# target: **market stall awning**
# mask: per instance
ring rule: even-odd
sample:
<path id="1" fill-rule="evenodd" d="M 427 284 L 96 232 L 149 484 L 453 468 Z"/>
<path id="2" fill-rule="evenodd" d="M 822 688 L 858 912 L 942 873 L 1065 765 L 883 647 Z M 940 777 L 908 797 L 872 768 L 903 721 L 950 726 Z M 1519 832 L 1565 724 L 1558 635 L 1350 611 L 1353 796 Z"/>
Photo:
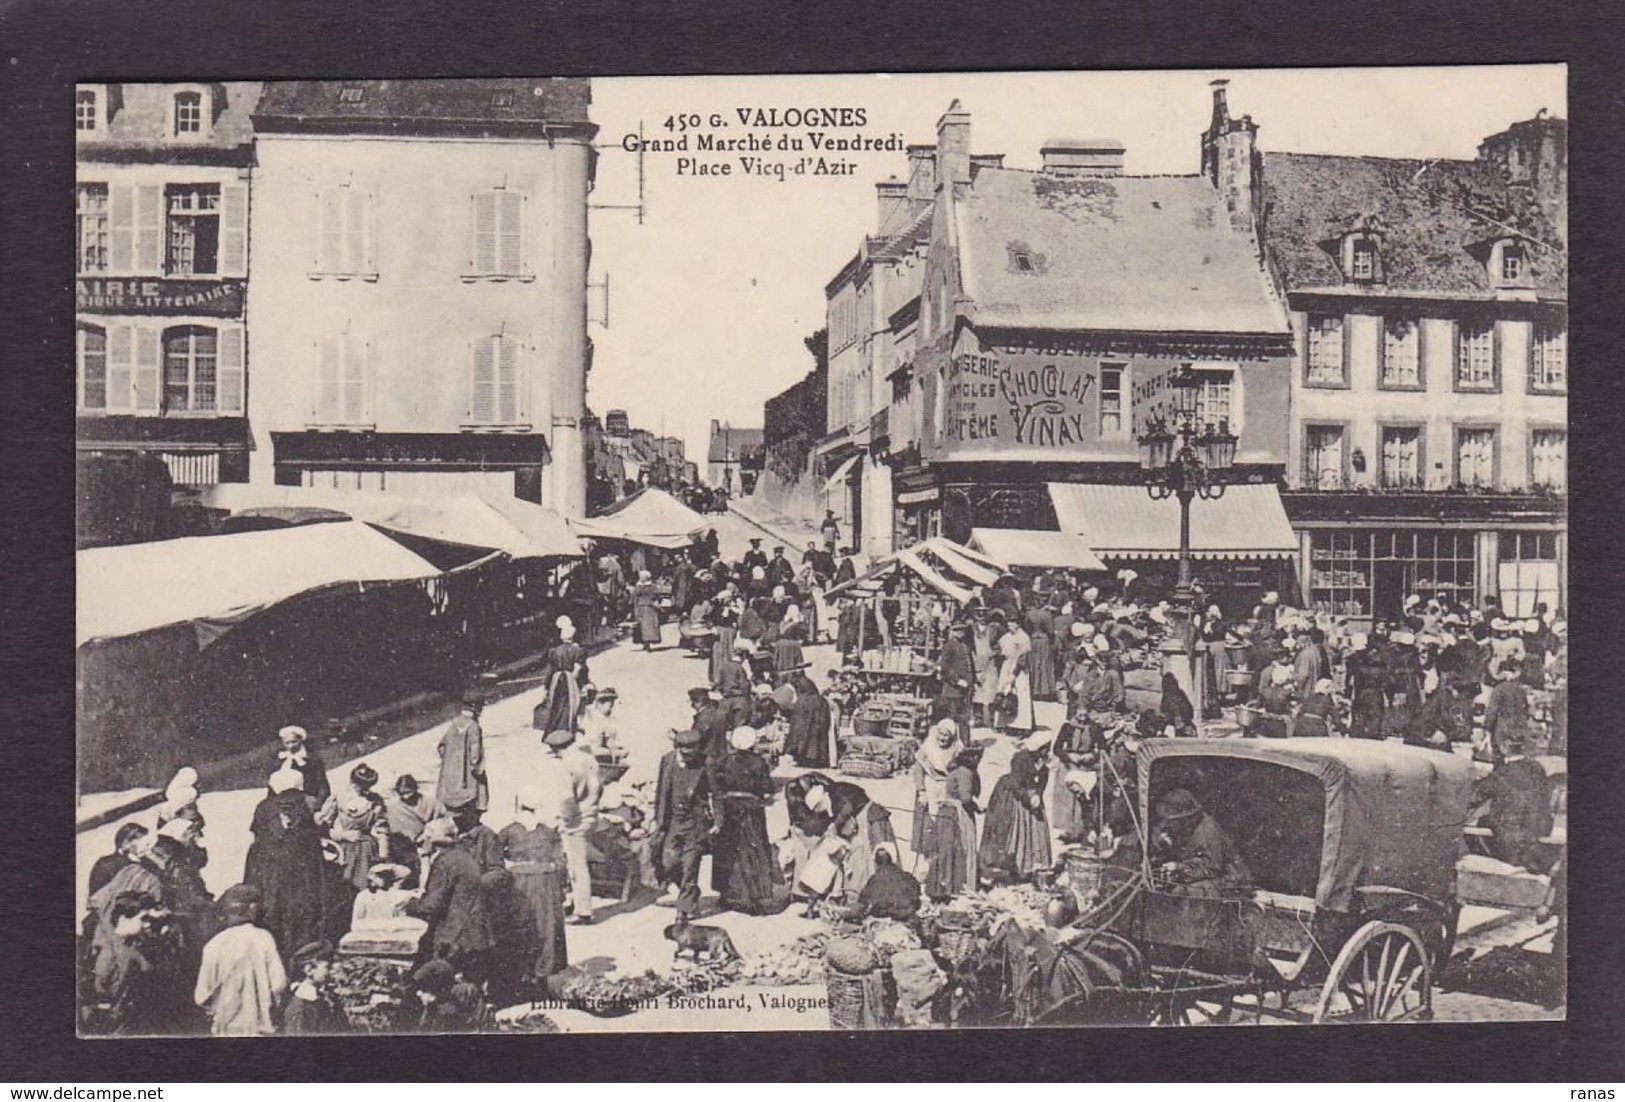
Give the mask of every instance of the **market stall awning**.
<path id="1" fill-rule="evenodd" d="M 77 552 L 76 645 L 132 635 L 177 624 L 205 624 L 217 630 L 298 595 L 341 583 L 368 584 L 434 578 L 441 573 L 435 566 L 364 523 L 345 521 L 235 534 L 186 538 L 84 550 Z"/>
<path id="2" fill-rule="evenodd" d="M 237 514 L 266 515 L 269 509 L 335 511 L 382 529 L 404 535 L 503 552 L 515 558 L 540 557 L 580 557 L 581 545 L 561 516 L 539 505 L 516 498 L 488 498 L 466 494 L 421 497 L 387 492 L 242 484 L 220 484 L 205 488 L 198 497 L 200 505 Z"/>
<path id="3" fill-rule="evenodd" d="M 662 490 L 647 487 L 615 503 L 604 515 L 571 523 L 571 528 L 578 535 L 593 538 L 622 540 L 665 549 L 683 549 L 713 526 L 711 522 Z"/>
<path id="4" fill-rule="evenodd" d="M 1080 535 L 1097 556 L 1107 559 L 1173 559 L 1179 555 L 1179 505 L 1176 499 L 1152 500 L 1143 486 L 1066 483 L 1047 484 L 1062 532 Z M 1191 506 L 1191 542 L 1194 557 L 1206 559 L 1261 559 L 1295 556 L 1299 546 L 1275 486 L 1259 484 L 1230 485 L 1219 500 L 1196 499 Z"/>
<path id="5" fill-rule="evenodd" d="M 993 556 L 1013 566 L 1054 568 L 1076 570 L 1105 570 L 1106 566 L 1087 545 L 1082 537 L 1067 533 L 1035 530 L 974 528 L 969 546 Z"/>
<path id="6" fill-rule="evenodd" d="M 825 597 L 868 598 L 880 593 L 899 570 L 906 569 L 938 591 L 962 603 L 970 599 L 976 587 L 991 585 L 1006 569 L 1004 563 L 938 536 L 878 559 L 866 573 L 851 581 L 832 588 Z"/>
<path id="7" fill-rule="evenodd" d="M 833 490 L 844 482 L 852 468 L 856 465 L 861 457 L 861 453 L 850 456 L 840 463 L 823 485 L 822 492 L 827 493 Z"/>

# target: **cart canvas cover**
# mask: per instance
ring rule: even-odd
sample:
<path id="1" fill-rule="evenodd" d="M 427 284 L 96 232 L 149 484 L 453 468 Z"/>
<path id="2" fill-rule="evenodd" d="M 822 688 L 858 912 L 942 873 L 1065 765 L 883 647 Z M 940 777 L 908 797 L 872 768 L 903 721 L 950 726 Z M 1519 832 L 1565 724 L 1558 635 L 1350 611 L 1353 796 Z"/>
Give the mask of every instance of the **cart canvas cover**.
<path id="1" fill-rule="evenodd" d="M 1318 906 L 1345 912 L 1351 911 L 1354 892 L 1361 887 L 1393 887 L 1441 901 L 1454 896 L 1456 864 L 1464 849 L 1464 828 L 1470 805 L 1472 778 L 1471 763 L 1454 755 L 1380 741 L 1304 738 L 1281 740 L 1150 740 L 1141 744 L 1137 763 L 1143 815 L 1148 814 L 1151 777 L 1157 760 L 1169 758 L 1232 758 L 1274 763 L 1318 778 L 1325 792 L 1323 847 L 1315 900 Z"/>

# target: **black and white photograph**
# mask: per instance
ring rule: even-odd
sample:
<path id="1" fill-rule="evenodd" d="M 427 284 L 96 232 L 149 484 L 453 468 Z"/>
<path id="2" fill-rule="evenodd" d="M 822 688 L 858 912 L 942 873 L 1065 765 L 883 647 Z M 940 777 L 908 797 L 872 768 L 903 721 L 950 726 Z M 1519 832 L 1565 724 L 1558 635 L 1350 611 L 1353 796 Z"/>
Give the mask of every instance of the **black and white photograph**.
<path id="1" fill-rule="evenodd" d="M 80 1038 L 907 1030 L 1564 1021 L 1568 1011 L 1568 71 L 1530 66 L 250 80 L 79 82 L 74 90 L 75 878 L 73 967 Z"/>

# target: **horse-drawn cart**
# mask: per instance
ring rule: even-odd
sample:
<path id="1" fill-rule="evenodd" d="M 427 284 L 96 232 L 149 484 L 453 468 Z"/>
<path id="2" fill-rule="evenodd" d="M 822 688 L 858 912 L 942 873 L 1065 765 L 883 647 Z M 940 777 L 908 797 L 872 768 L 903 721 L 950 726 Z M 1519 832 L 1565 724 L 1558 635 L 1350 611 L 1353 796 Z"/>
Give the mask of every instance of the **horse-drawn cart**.
<path id="1" fill-rule="evenodd" d="M 1386 743 L 1341 739 L 1297 740 L 1150 740 L 1139 748 L 1136 835 L 1102 878 L 1095 904 L 1055 940 L 1054 953 L 1021 949 L 1037 972 L 1027 977 L 1026 1020 L 1046 1024 L 1185 1024 L 1275 1017 L 1314 1022 L 1413 1021 L 1431 1016 L 1434 972 L 1451 951 L 1459 911 L 1454 887 L 1472 786 L 1470 763 L 1446 754 Z M 1148 818 L 1160 797 L 1176 788 L 1188 790 L 1233 839 L 1252 875 L 1246 889 L 1200 893 L 1163 881 L 1150 856 L 1158 826 Z"/>

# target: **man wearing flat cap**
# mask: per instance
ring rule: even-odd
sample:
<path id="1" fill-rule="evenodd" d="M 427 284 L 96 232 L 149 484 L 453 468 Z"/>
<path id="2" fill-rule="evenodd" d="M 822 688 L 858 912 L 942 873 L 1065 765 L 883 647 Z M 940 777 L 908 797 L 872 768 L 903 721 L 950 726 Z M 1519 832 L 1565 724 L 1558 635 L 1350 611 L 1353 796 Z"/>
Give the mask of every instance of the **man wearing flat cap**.
<path id="1" fill-rule="evenodd" d="M 1188 789 L 1176 788 L 1163 795 L 1154 806 L 1155 827 L 1152 844 L 1152 865 L 1169 880 L 1173 893 L 1196 896 L 1218 896 L 1223 890 L 1243 887 L 1251 883 L 1251 875 L 1232 838 Z"/>
<path id="2" fill-rule="evenodd" d="M 699 879 L 701 861 L 714 826 L 710 777 L 706 768 L 699 733 L 691 728 L 673 733 L 674 749 L 663 756 L 659 768 L 650 845 L 661 881 L 671 887 L 659 902 L 663 905 L 675 904 L 680 915 L 691 916 L 697 911 L 701 898 Z"/>

